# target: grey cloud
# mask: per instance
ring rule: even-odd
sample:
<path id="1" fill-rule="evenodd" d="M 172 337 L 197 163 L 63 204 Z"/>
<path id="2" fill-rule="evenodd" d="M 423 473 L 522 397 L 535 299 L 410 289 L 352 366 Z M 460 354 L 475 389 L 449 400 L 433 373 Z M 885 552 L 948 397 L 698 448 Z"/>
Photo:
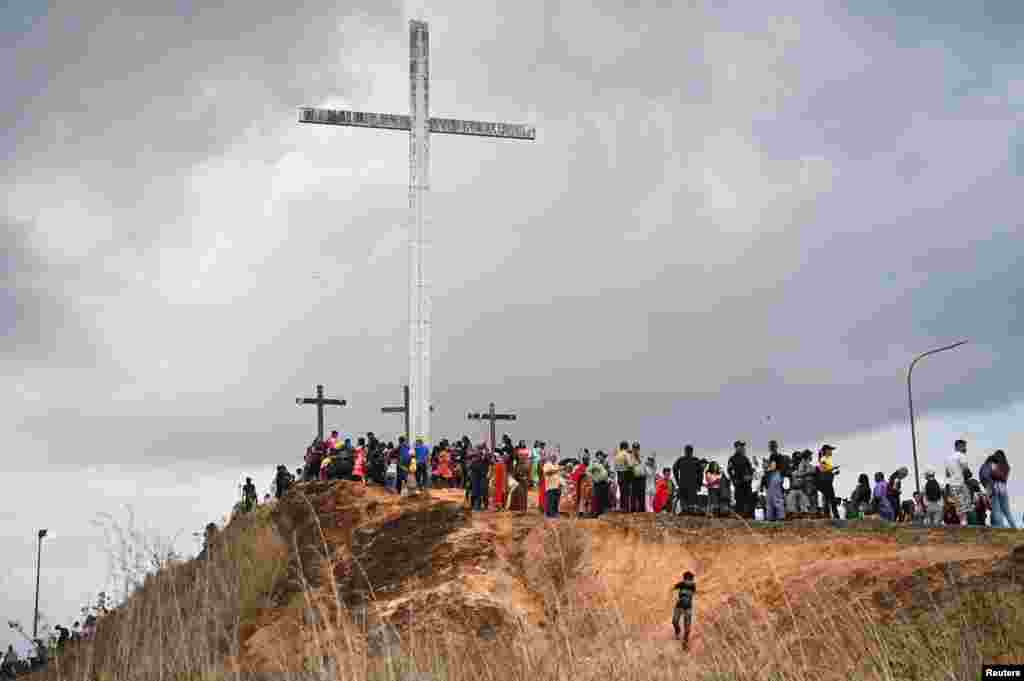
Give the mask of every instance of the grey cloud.
<path id="1" fill-rule="evenodd" d="M 67 352 L 74 356 L 79 364 L 88 362 L 94 350 L 86 328 L 66 291 L 81 277 L 80 272 L 72 267 L 51 266 L 39 256 L 30 241 L 31 225 L 0 217 L 2 263 L 3 289 L 0 299 L 0 326 L 3 330 L 1 350 L 5 360 L 17 356 L 18 360 L 28 363 L 44 362 L 59 352 Z"/>

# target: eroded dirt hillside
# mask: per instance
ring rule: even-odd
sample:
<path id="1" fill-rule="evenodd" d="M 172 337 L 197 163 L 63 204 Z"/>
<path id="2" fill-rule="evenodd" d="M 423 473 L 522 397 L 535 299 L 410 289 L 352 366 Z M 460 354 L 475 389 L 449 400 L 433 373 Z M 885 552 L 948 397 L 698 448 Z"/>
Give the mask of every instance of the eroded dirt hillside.
<path id="1" fill-rule="evenodd" d="M 276 596 L 277 607 L 266 609 L 242 630 L 242 654 L 229 665 L 240 669 L 271 671 L 321 654 L 326 636 L 343 637 L 345 646 L 372 658 L 392 653 L 418 640 L 468 646 L 499 659 L 513 640 L 540 641 L 557 630 L 581 636 L 580 654 L 596 656 L 623 641 L 651 664 L 697 664 L 731 635 L 749 637 L 752 629 L 780 645 L 819 636 L 823 609 L 842 603 L 889 621 L 949 600 L 953 593 L 967 589 L 1020 591 L 1024 575 L 1024 547 L 1012 548 L 1017 535 L 988 528 L 939 529 L 885 528 L 866 522 L 835 529 L 823 521 L 799 521 L 779 526 L 749 525 L 739 521 L 705 521 L 650 514 L 547 521 L 538 513 L 472 513 L 463 506 L 461 492 L 447 491 L 401 499 L 377 487 L 345 482 L 301 484 L 278 503 L 272 517 L 280 534 L 293 545 L 289 580 Z M 671 632 L 672 585 L 686 569 L 696 573 L 699 587 L 695 633 L 690 652 L 683 656 Z M 752 665 L 763 647 L 751 644 Z M 738 631 L 736 622 L 746 623 L 748 630 Z"/>

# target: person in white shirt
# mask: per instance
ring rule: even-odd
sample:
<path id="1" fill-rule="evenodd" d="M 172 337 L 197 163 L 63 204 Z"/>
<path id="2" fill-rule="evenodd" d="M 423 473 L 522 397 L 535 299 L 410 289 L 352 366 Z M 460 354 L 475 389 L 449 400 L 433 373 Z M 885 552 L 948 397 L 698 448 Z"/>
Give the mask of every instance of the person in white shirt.
<path id="1" fill-rule="evenodd" d="M 959 439 L 954 442 L 954 452 L 946 459 L 946 483 L 949 489 L 949 494 L 955 505 L 961 524 L 965 523 L 967 514 L 971 509 L 971 503 L 970 494 L 966 485 L 966 478 L 971 475 L 967 458 L 967 444 L 965 440 Z"/>
<path id="2" fill-rule="evenodd" d="M 547 462 L 543 465 L 542 472 L 545 480 L 546 500 L 545 505 L 546 511 L 545 515 L 549 518 L 559 518 L 559 507 L 561 496 L 561 487 L 562 483 L 561 472 L 561 468 L 558 464 L 557 454 L 552 453 L 547 457 Z"/>

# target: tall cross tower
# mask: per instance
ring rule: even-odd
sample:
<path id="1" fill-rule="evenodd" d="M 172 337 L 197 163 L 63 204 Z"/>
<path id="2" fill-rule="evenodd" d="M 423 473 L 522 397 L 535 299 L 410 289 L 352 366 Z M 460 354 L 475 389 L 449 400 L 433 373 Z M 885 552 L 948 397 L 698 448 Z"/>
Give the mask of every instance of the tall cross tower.
<path id="1" fill-rule="evenodd" d="M 429 139 L 431 133 L 456 134 L 535 141 L 535 128 L 531 126 L 466 120 L 429 118 L 429 59 L 428 26 L 426 22 L 411 20 L 409 24 L 410 38 L 410 115 L 399 115 L 311 108 L 300 108 L 298 122 L 410 131 L 409 160 L 410 177 L 409 190 L 409 388 L 410 392 L 409 425 L 412 439 L 421 438 L 429 445 L 431 438 L 430 417 L 431 391 L 431 306 L 424 262 L 424 228 L 426 220 L 426 198 L 429 192 Z"/>

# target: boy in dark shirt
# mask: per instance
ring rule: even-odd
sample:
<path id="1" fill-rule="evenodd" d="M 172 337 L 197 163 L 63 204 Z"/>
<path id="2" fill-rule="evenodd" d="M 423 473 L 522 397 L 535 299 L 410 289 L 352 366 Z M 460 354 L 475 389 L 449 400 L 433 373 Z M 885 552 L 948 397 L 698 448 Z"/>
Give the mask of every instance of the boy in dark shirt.
<path id="1" fill-rule="evenodd" d="M 695 578 L 692 572 L 687 571 L 683 576 L 683 580 L 672 587 L 672 591 L 679 590 L 678 599 L 674 609 L 672 622 L 675 633 L 675 637 L 678 641 L 680 631 L 679 620 L 683 618 L 684 628 L 684 634 L 683 639 L 684 647 L 688 647 L 688 644 L 692 621 L 693 603 L 696 591 Z"/>

